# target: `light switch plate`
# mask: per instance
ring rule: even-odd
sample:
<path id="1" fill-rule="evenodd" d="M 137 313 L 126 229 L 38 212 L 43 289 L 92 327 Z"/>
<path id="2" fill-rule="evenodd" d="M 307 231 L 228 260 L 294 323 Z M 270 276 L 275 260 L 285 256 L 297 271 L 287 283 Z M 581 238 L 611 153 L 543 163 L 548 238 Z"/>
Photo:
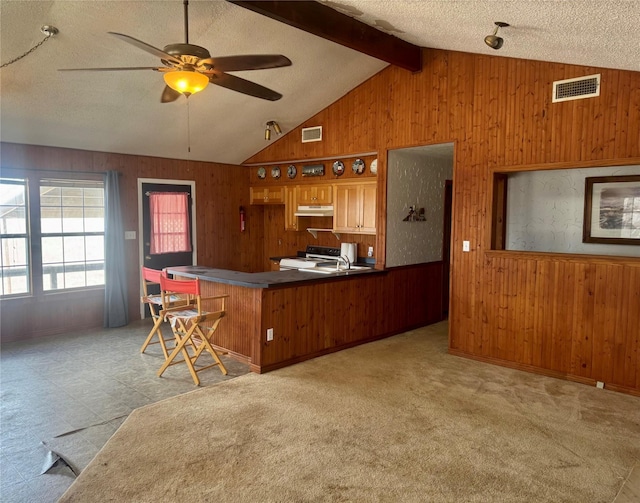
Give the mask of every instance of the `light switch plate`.
<path id="1" fill-rule="evenodd" d="M 135 240 L 136 238 L 136 231 L 125 231 L 125 240 Z"/>
<path id="2" fill-rule="evenodd" d="M 470 241 L 465 240 L 464 242 L 463 240 L 463 252 L 469 252 L 470 250 Z"/>

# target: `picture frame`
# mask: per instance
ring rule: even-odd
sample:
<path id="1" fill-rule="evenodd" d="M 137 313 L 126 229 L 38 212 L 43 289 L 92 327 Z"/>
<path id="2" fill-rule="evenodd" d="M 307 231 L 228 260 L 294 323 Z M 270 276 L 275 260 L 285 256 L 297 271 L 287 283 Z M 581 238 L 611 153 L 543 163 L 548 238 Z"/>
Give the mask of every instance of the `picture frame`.
<path id="1" fill-rule="evenodd" d="M 640 245 L 640 175 L 589 177 L 585 178 L 585 187 L 583 231 L 583 242 L 588 243 Z"/>

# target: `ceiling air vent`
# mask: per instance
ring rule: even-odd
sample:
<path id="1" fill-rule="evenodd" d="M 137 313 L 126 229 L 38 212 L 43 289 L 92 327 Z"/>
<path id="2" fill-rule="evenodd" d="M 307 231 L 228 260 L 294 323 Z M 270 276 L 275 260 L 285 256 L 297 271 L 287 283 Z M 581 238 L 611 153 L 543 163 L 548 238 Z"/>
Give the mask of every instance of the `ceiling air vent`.
<path id="1" fill-rule="evenodd" d="M 302 128 L 302 143 L 320 141 L 322 141 L 322 126 L 315 126 L 317 127 Z"/>
<path id="2" fill-rule="evenodd" d="M 553 82 L 553 95 L 552 102 L 558 102 L 595 97 L 600 95 L 600 74 L 599 74 Z"/>

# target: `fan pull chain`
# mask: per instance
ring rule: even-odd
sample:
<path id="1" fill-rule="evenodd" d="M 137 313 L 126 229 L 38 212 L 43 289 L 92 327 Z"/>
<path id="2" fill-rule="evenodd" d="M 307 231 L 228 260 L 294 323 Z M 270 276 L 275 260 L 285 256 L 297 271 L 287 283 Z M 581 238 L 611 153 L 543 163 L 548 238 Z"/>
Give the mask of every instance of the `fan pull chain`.
<path id="1" fill-rule="evenodd" d="M 187 139 L 188 153 L 189 155 L 191 151 L 190 136 L 190 110 L 188 96 L 186 100 L 187 104 Z"/>
<path id="2" fill-rule="evenodd" d="M 48 25 L 41 26 L 41 32 L 45 34 L 45 38 L 29 50 L 23 54 L 1 65 L 0 64 L 0 69 L 8 66 L 27 56 L 28 55 L 33 52 L 42 45 L 48 40 L 59 32 L 59 31 L 56 27 Z"/>

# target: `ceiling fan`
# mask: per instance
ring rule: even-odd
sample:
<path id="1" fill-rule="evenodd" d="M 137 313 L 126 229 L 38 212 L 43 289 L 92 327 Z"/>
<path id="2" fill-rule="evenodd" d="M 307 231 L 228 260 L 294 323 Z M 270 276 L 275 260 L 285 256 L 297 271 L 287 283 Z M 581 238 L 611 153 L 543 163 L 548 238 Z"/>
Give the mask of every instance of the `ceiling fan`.
<path id="1" fill-rule="evenodd" d="M 155 67 L 91 68 L 61 69 L 59 71 L 108 71 L 151 70 L 163 73 L 166 85 L 161 97 L 161 103 L 173 102 L 182 95 L 188 96 L 203 89 L 210 83 L 265 100 L 275 101 L 283 97 L 280 93 L 251 81 L 226 73 L 227 72 L 276 68 L 292 65 L 291 61 L 283 55 L 242 55 L 218 57 L 212 57 L 207 49 L 189 43 L 188 18 L 188 0 L 184 0 L 185 43 L 169 44 L 161 50 L 135 38 L 121 33 L 108 32 L 124 41 L 160 58 L 163 66 Z"/>

